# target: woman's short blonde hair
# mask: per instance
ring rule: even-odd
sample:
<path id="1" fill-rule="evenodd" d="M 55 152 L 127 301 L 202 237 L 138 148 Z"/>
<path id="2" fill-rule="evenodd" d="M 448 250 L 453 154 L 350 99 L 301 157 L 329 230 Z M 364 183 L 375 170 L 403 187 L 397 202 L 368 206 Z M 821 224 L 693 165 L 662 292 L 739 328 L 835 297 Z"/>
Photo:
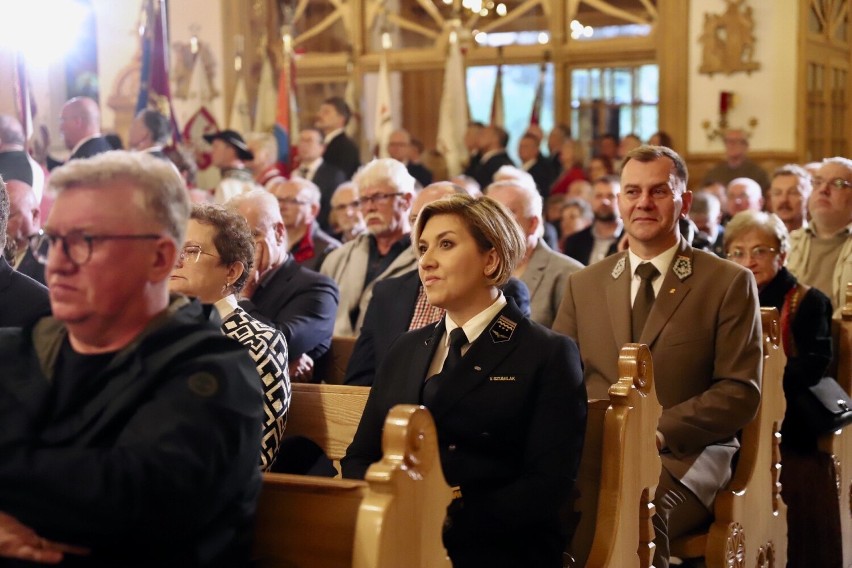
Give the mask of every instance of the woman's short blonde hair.
<path id="1" fill-rule="evenodd" d="M 415 227 L 414 242 L 417 243 L 426 225 L 431 218 L 440 215 L 453 215 L 461 219 L 477 243 L 480 251 L 485 252 L 493 249 L 498 254 L 498 268 L 490 277 L 491 284 L 497 286 L 505 284 L 511 276 L 516 266 L 524 256 L 526 251 L 526 238 L 511 213 L 500 203 L 486 196 L 472 197 L 466 194 L 456 194 L 438 200 L 426 205 L 419 213 Z"/>
<path id="2" fill-rule="evenodd" d="M 776 214 L 747 210 L 736 214 L 725 227 L 724 241 L 725 251 L 728 251 L 732 243 L 749 231 L 756 230 L 777 240 L 779 253 L 786 254 L 789 250 L 789 235 L 786 227 L 783 222 Z"/>

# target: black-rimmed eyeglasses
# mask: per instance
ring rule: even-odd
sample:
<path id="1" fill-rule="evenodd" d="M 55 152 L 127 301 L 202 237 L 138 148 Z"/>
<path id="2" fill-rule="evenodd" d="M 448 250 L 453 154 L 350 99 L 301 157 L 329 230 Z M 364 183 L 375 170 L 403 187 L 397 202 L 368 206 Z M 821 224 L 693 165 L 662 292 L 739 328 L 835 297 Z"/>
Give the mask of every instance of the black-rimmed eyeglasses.
<path id="1" fill-rule="evenodd" d="M 37 260 L 42 263 L 46 263 L 50 249 L 56 245 L 57 241 L 61 243 L 65 256 L 77 267 L 84 265 L 91 259 L 94 242 L 113 240 L 155 240 L 161 238 L 161 234 L 140 234 L 132 235 L 122 234 L 116 235 L 90 234 L 80 230 L 76 230 L 63 235 L 42 231 L 30 237 L 30 249 Z"/>

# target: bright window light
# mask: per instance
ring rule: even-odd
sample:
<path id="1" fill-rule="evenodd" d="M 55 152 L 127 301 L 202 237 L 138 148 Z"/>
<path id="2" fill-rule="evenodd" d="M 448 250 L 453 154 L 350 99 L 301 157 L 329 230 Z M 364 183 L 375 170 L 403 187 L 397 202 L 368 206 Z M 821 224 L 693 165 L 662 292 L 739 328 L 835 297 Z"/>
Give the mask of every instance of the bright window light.
<path id="1" fill-rule="evenodd" d="M 82 25 L 88 13 L 86 7 L 75 0 L 0 0 L 0 7 L 5 25 L 4 30 L 0 37 L 0 47 L 4 50 L 19 50 L 31 65 L 44 66 L 61 59 L 76 45 Z"/>

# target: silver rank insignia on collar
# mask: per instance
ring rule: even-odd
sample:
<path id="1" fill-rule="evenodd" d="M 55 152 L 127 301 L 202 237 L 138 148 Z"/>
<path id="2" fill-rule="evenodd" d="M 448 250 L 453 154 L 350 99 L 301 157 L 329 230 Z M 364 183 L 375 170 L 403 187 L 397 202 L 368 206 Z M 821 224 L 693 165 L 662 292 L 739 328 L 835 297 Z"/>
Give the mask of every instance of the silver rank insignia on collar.
<path id="1" fill-rule="evenodd" d="M 627 256 L 625 255 L 617 262 L 611 273 L 612 278 L 616 279 L 621 276 L 625 269 L 626 268 Z"/>
<path id="2" fill-rule="evenodd" d="M 517 325 L 517 323 L 502 315 L 501 315 L 488 331 L 490 335 L 493 343 L 500 343 L 509 341 Z"/>
<path id="3" fill-rule="evenodd" d="M 673 265 L 672 269 L 676 276 L 682 281 L 691 275 L 693 270 L 691 258 L 686 256 L 677 256 Z"/>

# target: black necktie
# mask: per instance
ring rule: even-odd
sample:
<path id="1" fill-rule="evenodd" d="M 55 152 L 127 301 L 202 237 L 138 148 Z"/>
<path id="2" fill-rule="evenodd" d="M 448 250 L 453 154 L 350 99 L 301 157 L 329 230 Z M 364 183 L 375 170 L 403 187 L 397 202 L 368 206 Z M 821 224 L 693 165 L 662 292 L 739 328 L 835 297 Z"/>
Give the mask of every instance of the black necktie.
<path id="1" fill-rule="evenodd" d="M 648 315 L 655 301 L 655 296 L 653 286 L 653 280 L 659 275 L 659 271 L 650 263 L 641 263 L 636 270 L 636 274 L 642 279 L 634 301 L 632 311 L 632 340 L 637 343 L 645 325 Z"/>
<path id="2" fill-rule="evenodd" d="M 309 169 L 305 167 L 303 167 L 299 169 L 299 173 L 302 178 L 307 179 L 308 179 L 308 175 Z"/>
<path id="3" fill-rule="evenodd" d="M 442 378 L 451 374 L 462 358 L 461 348 L 469 342 L 462 328 L 458 327 L 449 334 L 449 344 L 447 356 L 440 372 L 427 380 L 423 386 L 422 401 L 425 406 L 429 407 L 433 401 L 441 382 Z"/>

